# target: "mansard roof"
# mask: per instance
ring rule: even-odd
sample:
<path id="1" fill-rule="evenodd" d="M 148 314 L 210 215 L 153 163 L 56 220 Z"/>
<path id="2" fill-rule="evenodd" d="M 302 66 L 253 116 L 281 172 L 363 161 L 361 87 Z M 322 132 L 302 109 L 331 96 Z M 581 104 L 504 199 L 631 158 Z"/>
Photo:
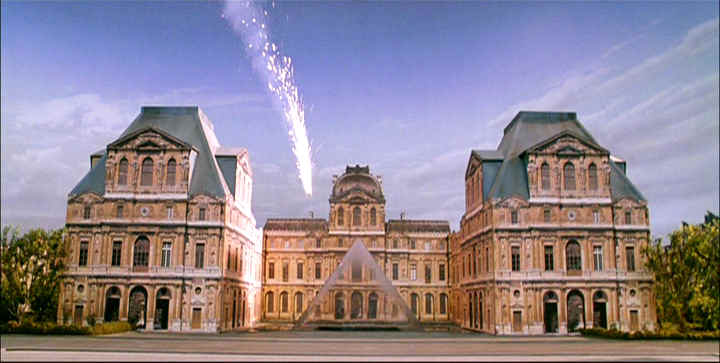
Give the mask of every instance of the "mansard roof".
<path id="1" fill-rule="evenodd" d="M 198 106 L 185 107 L 143 106 L 139 115 L 120 136 L 116 141 L 108 145 L 109 146 L 122 141 L 142 131 L 150 129 L 156 130 L 188 146 L 197 151 L 189 192 L 191 197 L 202 194 L 220 198 L 230 195 L 231 191 L 223 177 L 222 172 L 215 158 L 215 154 L 218 150 L 222 150 L 213 130 L 214 126 Z M 105 169 L 106 153 L 102 158 L 83 178 L 70 193 L 70 196 L 90 192 L 102 195 L 105 191 Z"/>
<path id="2" fill-rule="evenodd" d="M 328 231 L 328 224 L 327 220 L 320 218 L 268 218 L 263 229 L 267 231 Z"/>
<path id="3" fill-rule="evenodd" d="M 607 153 L 606 149 L 601 146 L 577 119 L 576 112 L 542 112 L 520 111 L 505 128 L 503 137 L 496 151 L 486 150 L 472 150 L 471 155 L 471 163 L 473 156 L 483 161 L 483 200 L 508 198 L 514 196 L 527 200 L 530 196 L 525 152 L 543 145 L 550 141 L 566 135 L 569 135 L 594 148 Z M 645 200 L 616 164 L 611 171 L 611 191 L 613 200 L 629 197 L 639 200 Z"/>
<path id="4" fill-rule="evenodd" d="M 614 202 L 626 198 L 630 198 L 639 201 L 647 201 L 645 198 L 629 179 L 622 168 L 615 162 L 611 159 L 609 162 L 611 168 L 610 171 L 611 197 Z"/>
<path id="5" fill-rule="evenodd" d="M 406 233 L 410 232 L 422 232 L 449 233 L 450 231 L 449 223 L 447 221 L 437 220 L 410 220 L 403 219 L 399 220 L 389 220 L 387 224 L 387 232 L 394 232 Z"/>

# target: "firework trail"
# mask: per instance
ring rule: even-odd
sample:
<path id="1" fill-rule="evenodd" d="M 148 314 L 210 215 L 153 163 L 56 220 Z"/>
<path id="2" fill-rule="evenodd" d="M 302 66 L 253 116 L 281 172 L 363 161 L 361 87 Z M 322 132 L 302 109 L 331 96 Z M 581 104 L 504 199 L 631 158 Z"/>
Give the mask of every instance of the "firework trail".
<path id="1" fill-rule="evenodd" d="M 226 1 L 222 17 L 232 26 L 234 31 L 240 35 L 246 46 L 246 52 L 251 58 L 255 70 L 265 79 L 269 91 L 273 94 L 289 127 L 289 135 L 293 145 L 292 149 L 297 159 L 296 164 L 301 182 L 306 195 L 312 195 L 312 173 L 311 150 L 305 125 L 303 104 L 294 81 L 294 72 L 291 58 L 282 55 L 278 46 L 270 38 L 268 28 L 268 11 L 257 6 L 251 2 L 244 2 Z M 274 7 L 274 2 L 270 5 Z"/>

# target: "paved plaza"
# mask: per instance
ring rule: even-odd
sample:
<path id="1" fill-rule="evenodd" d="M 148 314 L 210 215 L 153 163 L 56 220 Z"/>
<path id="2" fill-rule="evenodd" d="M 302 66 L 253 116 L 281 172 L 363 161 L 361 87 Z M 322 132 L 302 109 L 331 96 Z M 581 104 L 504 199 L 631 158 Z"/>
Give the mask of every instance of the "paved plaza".
<path id="1" fill-rule="evenodd" d="M 720 355 L 717 341 L 694 342 L 686 341 L 625 341 L 578 337 L 499 337 L 464 333 L 378 332 L 293 331 L 289 332 L 274 332 L 211 334 L 126 333 L 100 337 L 2 335 L 2 361 L 26 361 L 49 360 L 74 361 L 245 361 L 341 361 L 407 361 L 414 360 L 447 361 L 611 361 L 719 361 Z"/>

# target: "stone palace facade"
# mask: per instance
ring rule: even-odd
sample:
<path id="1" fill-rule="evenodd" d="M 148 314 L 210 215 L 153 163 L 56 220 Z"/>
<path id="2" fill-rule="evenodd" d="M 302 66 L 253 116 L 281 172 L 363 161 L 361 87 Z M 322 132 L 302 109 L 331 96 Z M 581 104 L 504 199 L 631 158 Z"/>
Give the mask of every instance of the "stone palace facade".
<path id="1" fill-rule="evenodd" d="M 220 146 L 210 121 L 198 107 L 143 107 L 140 114 L 116 140 L 90 156 L 90 169 L 69 195 L 67 211 L 68 268 L 59 299 L 58 322 L 71 323 L 124 320 L 148 330 L 215 332 L 262 326 L 287 326 L 298 321 L 353 244 L 360 242 L 413 314 L 423 324 L 455 324 L 463 328 L 495 334 L 565 334 L 577 327 L 614 327 L 624 330 L 653 329 L 656 318 L 651 276 L 644 271 L 641 250 L 650 241 L 647 202 L 626 176 L 626 163 L 599 145 L 571 113 L 521 112 L 511 121 L 497 150 L 472 150 L 465 175 L 466 210 L 457 232 L 451 232 L 447 221 L 386 219 L 382 178 L 370 173 L 369 167 L 348 166 L 343 174 L 334 178 L 330 198 L 329 218 L 270 218 L 260 231 L 251 210 L 253 176 L 247 149 Z M 397 309 L 377 287 L 374 269 L 353 266 L 339 275 L 328 298 L 313 309 L 313 320 L 338 323 L 393 323 Z"/>

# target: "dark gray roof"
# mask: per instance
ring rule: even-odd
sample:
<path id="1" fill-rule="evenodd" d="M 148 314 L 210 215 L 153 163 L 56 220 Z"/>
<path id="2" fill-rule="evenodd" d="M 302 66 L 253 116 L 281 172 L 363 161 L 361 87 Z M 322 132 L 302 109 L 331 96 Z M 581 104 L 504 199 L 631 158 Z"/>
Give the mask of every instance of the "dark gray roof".
<path id="1" fill-rule="evenodd" d="M 129 135 L 144 129 L 152 128 L 160 130 L 192 146 L 197 152 L 190 188 L 190 197 L 202 194 L 222 198 L 231 192 L 221 174 L 221 170 L 213 154 L 220 146 L 214 133 L 212 124 L 197 106 L 187 107 L 166 107 L 146 106 L 141 108 L 141 113 L 120 136 L 116 141 L 120 140 Z M 81 181 L 69 195 L 75 195 L 87 192 L 93 192 L 104 193 L 105 158 L 103 158 Z"/>
<path id="2" fill-rule="evenodd" d="M 628 178 L 620 166 L 610 159 L 611 174 L 610 175 L 611 197 L 614 202 L 627 197 L 639 201 L 647 201 L 643 195 L 639 191 Z"/>
<path id="3" fill-rule="evenodd" d="M 550 140 L 565 135 L 571 135 L 588 144 L 605 151 L 577 119 L 576 114 L 571 112 L 539 112 L 521 111 L 515 117 L 505 128 L 503 137 L 495 153 L 485 150 L 474 150 L 472 154 L 484 160 L 483 165 L 483 199 L 500 199 L 515 196 L 528 200 L 529 196 L 529 188 L 527 170 L 527 161 L 524 154 L 528 150 L 539 146 Z M 641 200 L 645 200 L 623 173 L 619 167 L 613 163 L 613 174 L 611 174 L 611 184 L 613 199 L 618 199 L 624 196 L 632 197 Z"/>
<path id="4" fill-rule="evenodd" d="M 387 232 L 429 232 L 450 233 L 449 223 L 447 221 L 437 220 L 389 220 L 387 224 Z"/>

